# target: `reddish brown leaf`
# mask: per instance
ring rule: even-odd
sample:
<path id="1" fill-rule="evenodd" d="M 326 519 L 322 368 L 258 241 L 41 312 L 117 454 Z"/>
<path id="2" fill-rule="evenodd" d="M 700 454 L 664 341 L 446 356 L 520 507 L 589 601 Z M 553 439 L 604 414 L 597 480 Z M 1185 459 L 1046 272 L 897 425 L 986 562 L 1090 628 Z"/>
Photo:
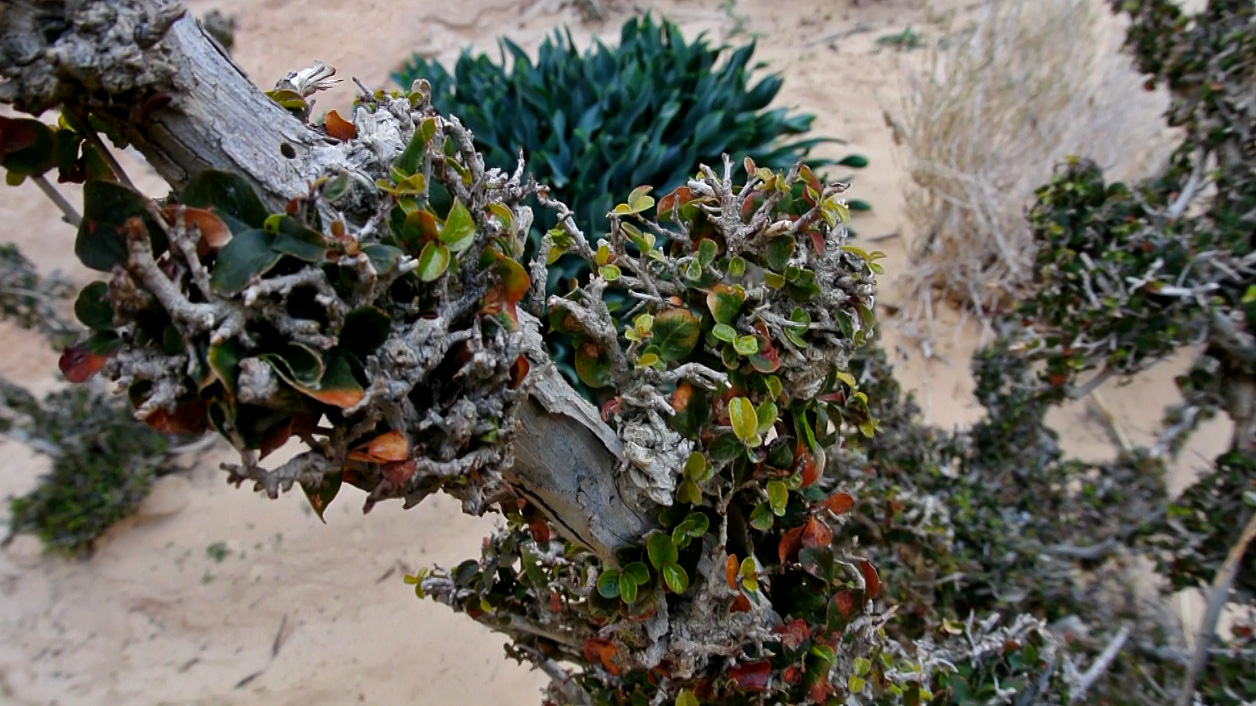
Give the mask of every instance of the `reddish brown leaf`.
<path id="1" fill-rule="evenodd" d="M 350 452 L 349 459 L 371 463 L 395 463 L 405 461 L 409 456 L 408 442 L 400 431 L 393 430 L 385 433 L 358 447 Z"/>
<path id="2" fill-rule="evenodd" d="M 589 638 L 584 645 L 584 655 L 586 660 L 590 662 L 598 662 L 613 675 L 618 675 L 620 667 L 616 662 L 617 648 L 611 641 L 600 638 Z"/>
<path id="3" fill-rule="evenodd" d="M 751 607 L 750 603 L 745 594 L 739 593 L 730 608 L 730 613 L 750 612 Z"/>
<path id="4" fill-rule="evenodd" d="M 865 580 L 866 590 L 866 597 L 869 599 L 875 599 L 879 593 L 880 587 L 880 580 L 877 571 L 870 562 L 863 559 L 860 563 L 860 569 Z"/>
<path id="5" fill-rule="evenodd" d="M 159 409 L 144 420 L 151 428 L 161 433 L 172 434 L 197 434 L 205 432 L 208 427 L 208 407 L 206 401 L 198 399 L 192 399 L 178 404 L 172 413 L 168 413 L 163 409 Z"/>
<path id="6" fill-rule="evenodd" d="M 153 113 L 169 105 L 174 100 L 172 95 L 165 93 L 154 93 L 146 99 L 141 109 L 140 116 L 140 124 L 147 122 Z"/>
<path id="7" fill-rule="evenodd" d="M 788 685 L 796 685 L 802 682 L 803 672 L 797 665 L 791 665 L 784 670 L 783 679 Z"/>
<path id="8" fill-rule="evenodd" d="M 601 417 L 603 422 L 609 422 L 612 416 L 617 414 L 621 411 L 622 402 L 621 398 L 616 397 L 607 401 L 601 408 Z"/>
<path id="9" fill-rule="evenodd" d="M 204 257 L 211 253 L 219 250 L 229 242 L 232 236 L 230 229 L 219 217 L 209 210 L 197 208 L 174 205 L 163 208 L 163 214 L 170 223 L 178 223 L 181 216 L 187 226 L 196 228 L 200 235 L 197 245 L 197 253 L 199 257 Z"/>
<path id="10" fill-rule="evenodd" d="M 525 379 L 530 369 L 530 364 L 525 356 L 520 355 L 512 365 L 510 371 L 511 381 L 510 385 L 511 389 L 518 389 Z"/>
<path id="11" fill-rule="evenodd" d="M 803 529 L 801 540 L 801 544 L 805 547 L 811 548 L 828 547 L 832 542 L 833 534 L 830 528 L 822 521 L 813 516 L 808 519 Z"/>
<path id="12" fill-rule="evenodd" d="M 836 689 L 826 681 L 820 681 L 810 686 L 809 695 L 814 703 L 821 704 L 826 703 L 831 695 L 836 694 Z"/>
<path id="13" fill-rule="evenodd" d="M 548 524 L 542 516 L 535 515 L 529 519 L 528 524 L 530 533 L 534 541 L 538 544 L 548 544 L 551 539 L 551 532 Z"/>
<path id="14" fill-rule="evenodd" d="M 382 477 L 392 485 L 396 487 L 405 487 L 414 473 L 417 467 L 417 462 L 413 459 L 402 461 L 383 464 L 380 469 Z"/>
<path id="15" fill-rule="evenodd" d="M 35 126 L 24 120 L 0 116 L 0 160 L 4 159 L 8 154 L 26 149 L 35 143 L 39 135 Z"/>
<path id="16" fill-rule="evenodd" d="M 59 361 L 59 367 L 67 381 L 74 383 L 81 383 L 86 381 L 96 374 L 104 365 L 107 360 L 107 356 L 98 354 L 81 347 L 65 347 Z"/>
<path id="17" fill-rule="evenodd" d="M 823 233 L 815 228 L 810 228 L 807 233 L 811 239 L 813 247 L 818 255 L 824 255 L 825 243 Z"/>
<path id="18" fill-rule="evenodd" d="M 738 587 L 737 580 L 739 573 L 739 569 L 740 565 L 735 554 L 731 554 L 727 557 L 725 569 L 727 582 L 730 588 L 736 590 Z"/>
<path id="19" fill-rule="evenodd" d="M 760 692 L 766 690 L 771 671 L 769 662 L 765 661 L 739 664 L 729 671 L 729 675 L 733 682 L 742 690 Z"/>
<path id="20" fill-rule="evenodd" d="M 555 591 L 551 591 L 549 598 L 549 606 L 551 611 L 556 613 L 561 611 L 562 606 L 559 594 Z"/>
<path id="21" fill-rule="evenodd" d="M 660 199 L 657 205 L 657 213 L 660 219 L 670 219 L 674 208 L 685 205 L 694 199 L 692 192 L 687 186 L 682 186 L 677 188 L 667 195 Z"/>
<path id="22" fill-rule="evenodd" d="M 845 492 L 837 492 L 829 497 L 824 503 L 824 506 L 830 511 L 837 515 L 841 515 L 853 508 L 855 501 L 851 495 Z"/>
<path id="23" fill-rule="evenodd" d="M 347 141 L 355 137 L 356 133 L 355 125 L 341 117 L 336 110 L 331 110 L 326 115 L 324 121 L 324 126 L 330 136 L 342 141 Z"/>
<path id="24" fill-rule="evenodd" d="M 680 382 L 676 387 L 673 393 L 671 401 L 671 406 L 676 413 L 682 413 L 686 411 L 693 393 L 692 386 L 685 382 Z"/>
<path id="25" fill-rule="evenodd" d="M 820 469 L 813 456 L 808 449 L 805 442 L 800 439 L 795 451 L 794 461 L 792 470 L 801 474 L 801 487 L 804 488 L 808 487 L 815 483 L 820 477 Z"/>
<path id="26" fill-rule="evenodd" d="M 849 619 L 853 617 L 858 611 L 858 605 L 853 591 L 849 590 L 843 590 L 834 595 L 833 600 L 838 610 L 844 618 Z"/>
<path id="27" fill-rule="evenodd" d="M 784 564 L 797 559 L 801 546 L 801 538 L 805 527 L 801 526 L 787 531 L 783 536 L 779 544 L 778 549 L 779 557 L 782 564 Z"/>
<path id="28" fill-rule="evenodd" d="M 782 635 L 781 641 L 783 646 L 789 650 L 797 650 L 811 637 L 810 630 L 805 620 L 801 619 L 796 619 L 777 628 L 776 632 Z"/>

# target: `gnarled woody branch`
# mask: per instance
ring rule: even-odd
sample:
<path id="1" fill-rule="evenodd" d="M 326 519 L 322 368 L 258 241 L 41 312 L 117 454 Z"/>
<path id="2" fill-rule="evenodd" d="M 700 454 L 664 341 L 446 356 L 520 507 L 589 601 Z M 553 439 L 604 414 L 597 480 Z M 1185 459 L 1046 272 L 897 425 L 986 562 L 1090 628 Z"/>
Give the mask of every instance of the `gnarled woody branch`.
<path id="1" fill-rule="evenodd" d="M 170 185 L 178 187 L 200 169 L 221 169 L 245 176 L 272 209 L 279 211 L 289 198 L 307 192 L 309 182 L 331 169 L 343 169 L 363 178 L 386 151 L 335 143 L 303 124 L 262 93 L 179 5 L 155 0 L 102 0 L 95 2 L 0 0 L 0 100 L 34 115 L 55 106 L 102 119 L 138 149 Z M 548 515 L 563 534 L 610 560 L 615 549 L 639 540 L 653 522 L 624 503 L 613 472 L 623 459 L 622 445 L 587 402 L 580 398 L 551 365 L 533 366 L 532 398 L 521 407 L 513 468 L 506 471 L 507 480 Z M 380 120 L 403 119 L 385 114 Z"/>

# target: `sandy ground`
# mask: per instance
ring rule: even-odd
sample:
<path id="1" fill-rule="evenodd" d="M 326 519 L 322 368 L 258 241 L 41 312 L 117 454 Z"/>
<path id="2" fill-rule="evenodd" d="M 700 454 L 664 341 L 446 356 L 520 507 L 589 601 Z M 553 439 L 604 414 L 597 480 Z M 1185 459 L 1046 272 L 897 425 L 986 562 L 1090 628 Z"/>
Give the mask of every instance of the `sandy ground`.
<path id="1" fill-rule="evenodd" d="M 405 571 L 433 563 L 448 565 L 474 555 L 493 520 L 465 518 L 451 502 L 436 499 L 409 513 L 386 503 L 364 518 L 350 496 L 333 505 L 321 525 L 298 493 L 273 502 L 226 486 L 215 466 L 229 454 L 220 447 L 189 463 L 188 473 L 163 479 L 139 517 L 114 529 L 89 562 L 42 558 L 37 541 L 24 536 L 0 554 L 0 704 L 223 704 L 460 703 L 537 704 L 543 677 L 504 659 L 500 640 L 464 617 L 415 598 L 400 578 Z M 872 202 L 876 210 L 855 222 L 862 235 L 904 234 L 878 246 L 891 252 L 886 271 L 902 271 L 908 226 L 901 218 L 902 162 L 881 113 L 898 105 L 899 76 L 910 57 L 876 45 L 876 38 L 912 26 L 930 39 L 929 15 L 915 0 L 743 0 L 724 10 L 716 0 L 675 0 L 639 6 L 613 1 L 605 23 L 585 23 L 570 4 L 554 0 L 463 0 L 452 5 L 432 0 L 222 0 L 189 2 L 198 15 L 214 6 L 240 19 L 234 56 L 259 84 L 269 86 L 287 71 L 320 59 L 374 86 L 385 86 L 389 72 L 414 49 L 450 62 L 462 48 L 494 49 L 494 38 L 503 33 L 531 48 L 552 28 L 567 22 L 582 45 L 594 34 L 613 39 L 627 14 L 650 6 L 681 23 L 689 36 L 705 30 L 714 38 L 746 41 L 740 26 L 758 32 L 760 58 L 788 77 L 778 102 L 816 113 L 815 132 L 850 140 L 841 150 L 865 154 L 873 165 L 855 178 L 853 195 Z M 976 334 L 967 327 L 935 346 L 947 360 L 924 361 L 915 347 L 902 344 L 897 362 L 904 382 L 918 392 L 933 423 L 962 424 L 976 416 L 966 364 Z M 90 279 L 72 258 L 71 232 L 35 188 L 0 190 L 1 239 L 15 242 L 44 269 L 59 269 L 79 283 Z M 1150 437 L 1164 404 L 1174 399 L 1170 378 L 1186 357 L 1126 387 L 1102 389 L 1119 423 L 1137 443 Z M 40 390 L 56 385 L 55 358 L 38 337 L 0 326 L 0 372 Z M 1081 403 L 1053 418 L 1072 451 L 1093 459 L 1113 452 L 1105 430 Z M 29 489 L 43 469 L 42 461 L 11 442 L 0 442 L 0 497 Z M 1226 428 L 1217 422 L 1202 433 L 1173 481 L 1179 487 L 1224 444 Z M 346 85 L 320 99 L 320 109 L 348 107 L 352 95 Z M 157 194 L 161 184 L 137 165 L 131 175 Z M 886 281 L 883 298 L 894 301 L 894 282 Z M 891 346 L 898 340 L 891 321 L 888 332 Z"/>

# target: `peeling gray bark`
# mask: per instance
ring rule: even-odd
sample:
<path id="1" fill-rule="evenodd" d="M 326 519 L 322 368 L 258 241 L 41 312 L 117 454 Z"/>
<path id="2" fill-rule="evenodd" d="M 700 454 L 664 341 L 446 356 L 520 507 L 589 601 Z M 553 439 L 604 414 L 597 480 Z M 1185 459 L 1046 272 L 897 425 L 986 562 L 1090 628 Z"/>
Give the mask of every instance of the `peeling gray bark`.
<path id="1" fill-rule="evenodd" d="M 157 0 L 0 0 L 0 101 L 35 115 L 56 106 L 100 116 L 127 138 L 169 184 L 177 188 L 193 174 L 208 167 L 231 171 L 247 177 L 270 207 L 278 211 L 291 197 L 307 192 L 309 181 L 334 167 L 354 168 L 359 157 L 313 130 L 265 96 L 181 6 Z M 532 397 L 520 412 L 514 467 L 504 471 L 508 481 L 543 510 L 563 534 L 612 562 L 615 549 L 640 540 L 653 522 L 627 505 L 616 482 L 616 469 L 624 463 L 623 449 L 615 434 L 550 365 L 535 366 Z"/>

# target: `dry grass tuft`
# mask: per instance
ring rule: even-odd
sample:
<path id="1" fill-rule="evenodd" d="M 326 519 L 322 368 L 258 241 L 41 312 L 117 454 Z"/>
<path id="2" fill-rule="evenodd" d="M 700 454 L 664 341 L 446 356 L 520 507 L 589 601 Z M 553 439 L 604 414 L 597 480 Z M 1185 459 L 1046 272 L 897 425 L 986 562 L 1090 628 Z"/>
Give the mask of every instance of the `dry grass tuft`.
<path id="1" fill-rule="evenodd" d="M 1048 180 L 1054 164 L 1070 154 L 1086 155 L 1128 179 L 1165 154 L 1160 117 L 1165 105 L 1163 97 L 1147 93 L 1119 48 L 1122 31 L 1101 6 L 1090 0 L 986 0 L 966 28 L 952 18 L 946 30 L 950 46 L 929 49 L 909 76 L 900 119 L 893 122 L 896 140 L 905 147 L 911 180 L 906 191 L 908 215 L 915 234 L 905 283 L 907 332 L 925 340 L 935 332 L 935 306 L 940 295 L 985 322 L 1020 293 L 1031 280 L 1034 252 L 1023 213 L 1034 188 Z"/>

